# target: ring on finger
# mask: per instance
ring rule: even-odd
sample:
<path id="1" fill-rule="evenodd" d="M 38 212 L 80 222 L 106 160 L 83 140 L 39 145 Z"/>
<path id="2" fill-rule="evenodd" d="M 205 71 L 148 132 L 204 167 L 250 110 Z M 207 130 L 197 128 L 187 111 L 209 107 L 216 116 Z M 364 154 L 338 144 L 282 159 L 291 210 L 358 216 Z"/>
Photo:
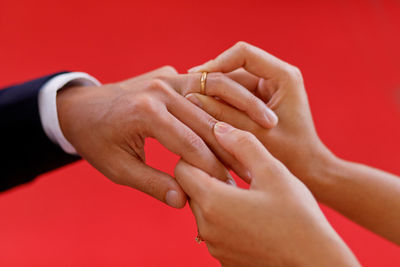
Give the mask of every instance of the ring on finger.
<path id="1" fill-rule="evenodd" d="M 205 95 L 206 89 L 206 83 L 208 72 L 202 72 L 202 74 L 200 78 L 200 89 L 201 89 L 200 93 L 204 95 Z"/>

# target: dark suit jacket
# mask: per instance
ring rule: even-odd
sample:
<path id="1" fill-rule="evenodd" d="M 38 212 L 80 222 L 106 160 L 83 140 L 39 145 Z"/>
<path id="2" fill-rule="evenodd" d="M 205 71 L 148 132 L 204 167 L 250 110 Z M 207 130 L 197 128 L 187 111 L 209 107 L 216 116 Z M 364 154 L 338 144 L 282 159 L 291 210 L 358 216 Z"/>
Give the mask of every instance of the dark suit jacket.
<path id="1" fill-rule="evenodd" d="M 0 166 L 0 192 L 15 186 L 32 180 L 38 175 L 75 161 L 80 158 L 66 154 L 57 144 L 56 146 L 47 136 L 43 130 L 40 119 L 38 107 L 38 93 L 42 86 L 49 80 L 60 73 L 56 73 L 17 85 L 0 90 L 0 157 L 1 161 Z"/>

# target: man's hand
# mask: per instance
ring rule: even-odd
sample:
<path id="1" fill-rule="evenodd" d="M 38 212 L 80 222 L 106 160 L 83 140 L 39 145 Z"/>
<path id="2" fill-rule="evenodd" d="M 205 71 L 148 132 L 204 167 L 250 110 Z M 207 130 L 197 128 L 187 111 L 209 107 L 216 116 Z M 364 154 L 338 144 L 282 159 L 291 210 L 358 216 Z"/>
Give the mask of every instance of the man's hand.
<path id="1" fill-rule="evenodd" d="M 117 83 L 96 87 L 71 87 L 61 91 L 56 98 L 61 129 L 66 138 L 75 148 L 79 154 L 112 181 L 138 189 L 176 208 L 184 207 L 186 196 L 176 181 L 169 175 L 145 165 L 144 143 L 145 137 L 153 137 L 168 149 L 177 154 L 191 164 L 224 181 L 234 183 L 228 171 L 203 140 L 207 141 L 222 161 L 229 166 L 234 166 L 235 171 L 243 174 L 244 170 L 236 160 L 218 145 L 212 133 L 212 128 L 216 121 L 208 114 L 185 99 L 183 95 L 190 93 L 200 92 L 200 74 L 178 75 L 172 67 L 165 67 L 138 77 Z M 277 122 L 270 118 L 271 114 L 265 104 L 244 87 L 221 74 L 216 73 L 208 75 L 206 91 L 208 95 L 217 97 L 246 112 L 263 127 L 273 127 Z"/>

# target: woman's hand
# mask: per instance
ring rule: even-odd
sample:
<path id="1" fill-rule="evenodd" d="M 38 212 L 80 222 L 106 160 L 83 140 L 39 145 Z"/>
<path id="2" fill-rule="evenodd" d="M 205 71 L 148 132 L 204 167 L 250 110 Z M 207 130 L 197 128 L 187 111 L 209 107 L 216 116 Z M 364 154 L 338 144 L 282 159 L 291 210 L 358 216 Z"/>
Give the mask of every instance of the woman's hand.
<path id="1" fill-rule="evenodd" d="M 268 149 L 272 154 L 281 161 L 314 192 L 315 187 L 324 182 L 322 172 L 333 156 L 320 140 L 315 130 L 301 73 L 297 68 L 277 58 L 258 48 L 244 42 L 240 42 L 224 52 L 215 59 L 190 70 L 191 72 L 204 71 L 212 72 L 216 71 L 226 73 L 231 78 L 242 84 L 265 102 L 277 115 L 279 119 L 278 125 L 270 130 L 264 129 L 249 119 L 245 113 L 233 107 L 213 98 L 198 94 L 191 94 L 186 97 L 218 120 L 227 122 L 238 128 L 252 132 Z"/>
<path id="2" fill-rule="evenodd" d="M 187 98 L 202 108 L 218 120 L 225 121 L 239 128 L 253 132 L 272 154 L 284 163 L 289 169 L 294 174 L 305 183 L 317 199 L 370 230 L 400 245 L 400 178 L 396 176 L 367 166 L 346 161 L 335 157 L 322 143 L 316 133 L 312 119 L 301 74 L 298 69 L 276 58 L 264 51 L 248 44 L 240 42 L 213 60 L 193 70 L 198 71 L 213 71 L 232 72 L 227 74 L 232 79 L 242 84 L 264 101 L 279 116 L 279 124 L 273 129 L 263 129 L 253 122 L 242 112 L 213 98 L 197 94 L 188 95 Z"/>
<path id="3" fill-rule="evenodd" d="M 179 75 L 172 67 L 165 67 L 128 80 L 98 87 L 68 87 L 57 94 L 57 105 L 60 124 L 63 133 L 81 156 L 114 182 L 138 189 L 174 207 L 183 207 L 186 201 L 186 196 L 175 180 L 168 175 L 145 164 L 144 143 L 146 137 L 153 137 L 168 149 L 181 156 L 188 162 L 225 181 L 233 182 L 229 173 L 219 159 L 244 176 L 246 170 L 228 153 L 218 145 L 212 133 L 213 125 L 217 122 L 211 116 L 185 99 L 184 95 L 200 91 L 200 74 Z M 248 112 L 249 116 L 265 127 L 273 127 L 276 122 L 266 117 L 267 106 L 244 87 L 224 75 L 216 73 L 208 76 L 207 94 L 221 99 Z M 213 148 L 214 154 L 203 140 Z"/>
<path id="4" fill-rule="evenodd" d="M 223 266 L 358 266 L 357 261 L 349 250 L 324 217 L 312 195 L 304 185 L 286 169 L 284 165 L 272 156 L 252 134 L 236 129 L 224 123 L 217 123 L 214 128 L 214 133 L 219 144 L 230 153 L 244 166 L 248 169 L 251 178 L 250 191 L 231 186 L 211 177 L 207 173 L 181 160 L 175 170 L 176 179 L 190 198 L 190 204 L 198 225 L 199 234 L 204 239 L 211 254 L 220 261 Z"/>

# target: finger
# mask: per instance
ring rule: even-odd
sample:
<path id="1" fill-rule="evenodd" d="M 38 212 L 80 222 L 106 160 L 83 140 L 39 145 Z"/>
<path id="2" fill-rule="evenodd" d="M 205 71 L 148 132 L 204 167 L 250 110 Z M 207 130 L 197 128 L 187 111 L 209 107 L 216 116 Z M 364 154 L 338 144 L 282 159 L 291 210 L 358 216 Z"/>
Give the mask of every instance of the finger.
<path id="1" fill-rule="evenodd" d="M 256 91 L 260 78 L 248 72 L 242 68 L 240 68 L 225 74 L 226 76 L 240 84 L 246 88 L 254 94 Z"/>
<path id="2" fill-rule="evenodd" d="M 247 174 L 247 169 L 242 166 L 233 156 L 222 148 L 216 140 L 213 131 L 214 125 L 217 121 L 208 114 L 188 101 L 178 93 L 174 92 L 175 94 L 170 94 L 170 101 L 166 106 L 173 116 L 193 131 L 211 147 L 214 152 L 224 163 L 224 164 L 232 169 L 242 178 L 247 182 L 250 182 L 250 178 L 246 176 Z M 205 170 L 210 174 L 221 179 L 221 177 L 216 175 L 215 171 L 212 171 L 214 167 L 212 166 L 205 168 L 194 161 L 190 161 L 190 163 Z"/>
<path id="3" fill-rule="evenodd" d="M 212 243 L 219 238 L 220 231 L 212 226 L 219 220 L 223 220 L 223 223 L 228 223 L 226 213 L 233 207 L 232 202 L 236 200 L 236 201 L 240 202 L 242 198 L 244 190 L 239 188 L 228 185 L 212 177 L 203 171 L 189 164 L 183 160 L 180 160 L 175 168 L 175 173 L 176 179 L 183 189 L 189 196 L 192 209 L 195 214 L 196 219 L 198 223 L 200 235 L 208 242 Z"/>
<path id="4" fill-rule="evenodd" d="M 200 205 L 204 204 L 204 201 L 209 200 L 209 196 L 213 194 L 218 195 L 217 191 L 222 191 L 228 188 L 236 188 L 222 182 L 214 178 L 202 170 L 188 163 L 181 159 L 176 166 L 174 171 L 176 179 L 179 184 L 187 195 L 190 197 L 191 201 L 194 201 Z"/>
<path id="5" fill-rule="evenodd" d="M 147 166 L 133 155 L 125 151 L 114 152 L 112 157 L 110 157 L 109 162 L 111 166 L 118 166 L 118 170 L 108 171 L 104 172 L 110 179 L 119 184 L 125 185 L 139 190 L 161 201 L 174 208 L 183 208 L 187 200 L 186 195 L 175 179 L 169 175 L 165 173 Z"/>
<path id="6" fill-rule="evenodd" d="M 221 121 L 229 123 L 237 128 L 257 134 L 260 130 L 264 131 L 259 125 L 254 122 L 244 113 L 216 100 L 215 98 L 198 94 L 191 94 L 187 96 L 190 101 L 201 107 L 201 108 L 212 116 Z M 241 169 L 246 169 L 247 173 L 246 174 L 247 179 L 251 180 L 254 173 L 256 173 L 260 162 L 265 163 L 269 169 L 269 173 L 275 175 L 277 170 L 274 166 L 281 165 L 277 163 L 277 160 L 272 157 L 266 149 L 266 152 L 268 161 L 264 160 L 262 156 L 258 155 L 249 159 L 249 162 L 245 162 L 232 152 L 236 147 L 240 150 L 241 156 L 242 154 L 247 158 L 247 153 L 252 153 L 255 147 L 248 149 L 240 144 L 231 144 L 228 149 L 242 165 Z M 265 169 L 263 167 L 260 172 L 263 176 L 266 174 L 261 172 Z M 256 143 L 260 143 L 257 140 L 251 139 Z M 250 168 L 255 165 L 252 172 Z M 226 149 L 226 146 L 220 145 Z M 262 167 L 265 164 L 261 164 Z M 241 177 L 241 174 L 237 174 Z M 258 144 L 253 146 L 258 146 Z"/>
<path id="7" fill-rule="evenodd" d="M 243 112 L 232 107 L 232 106 L 222 103 L 213 97 L 207 96 L 200 94 L 195 93 L 185 96 L 188 100 L 206 112 L 214 118 L 219 121 L 226 122 L 232 125 L 236 128 L 252 132 L 256 132 L 262 129 L 258 124 L 253 121 Z"/>
<path id="8" fill-rule="evenodd" d="M 214 176 L 226 182 L 233 183 L 233 179 L 228 171 L 225 167 L 216 157 L 200 137 L 187 126 L 171 114 L 165 107 L 161 107 L 156 122 L 150 125 L 150 131 L 152 136 L 158 140 L 161 144 L 174 153 L 180 156 L 188 162 L 204 170 Z"/>
<path id="9" fill-rule="evenodd" d="M 213 72 L 221 72 L 226 73 L 242 67 L 251 73 L 259 77 L 267 79 L 272 78 L 286 78 L 288 73 L 295 69 L 293 66 L 258 48 L 244 42 L 239 42 L 232 47 L 222 53 L 216 58 L 207 62 L 202 65 L 190 69 L 189 72 L 200 72 L 204 71 Z"/>
<path id="10" fill-rule="evenodd" d="M 248 132 L 233 128 L 231 125 L 223 122 L 218 122 L 214 127 L 214 133 L 219 144 L 230 153 L 250 171 L 250 176 L 255 177 L 273 175 L 271 176 L 276 176 L 279 164 L 277 160 L 272 156 L 258 139 L 252 134 Z"/>
<path id="11" fill-rule="evenodd" d="M 272 98 L 276 91 L 277 91 L 277 87 L 273 86 L 273 83 L 269 83 L 264 79 L 256 76 L 248 72 L 242 68 L 241 68 L 225 74 L 228 76 L 228 77 L 245 87 L 250 91 L 257 97 L 263 101 L 269 108 L 273 110 L 274 105 L 273 104 Z"/>
<path id="12" fill-rule="evenodd" d="M 230 218 L 225 214 L 236 205 L 231 205 L 235 200 L 239 202 L 242 200 L 244 190 L 239 188 L 228 185 L 212 177 L 203 171 L 189 164 L 183 160 L 180 160 L 175 168 L 175 173 L 176 179 L 181 186 L 183 190 L 187 193 L 190 198 L 189 202 L 197 220 L 200 234 L 205 241 L 212 244 L 214 241 L 219 240 L 220 230 L 213 227 L 217 220 L 222 220 L 222 223 L 229 223 L 225 220 Z"/>
<path id="13" fill-rule="evenodd" d="M 236 82 L 225 75 L 220 73 L 209 73 L 207 76 L 204 93 L 207 95 L 217 97 L 240 110 L 246 112 L 249 116 L 251 118 L 265 128 L 272 128 L 277 124 L 278 120 L 276 115 L 265 103 L 246 88 L 239 83 Z M 181 94 L 185 96 L 190 93 L 199 93 L 202 91 L 201 87 L 200 78 L 201 74 L 197 73 L 193 74 L 189 74 L 176 76 L 169 76 L 160 78 L 169 84 Z"/>

